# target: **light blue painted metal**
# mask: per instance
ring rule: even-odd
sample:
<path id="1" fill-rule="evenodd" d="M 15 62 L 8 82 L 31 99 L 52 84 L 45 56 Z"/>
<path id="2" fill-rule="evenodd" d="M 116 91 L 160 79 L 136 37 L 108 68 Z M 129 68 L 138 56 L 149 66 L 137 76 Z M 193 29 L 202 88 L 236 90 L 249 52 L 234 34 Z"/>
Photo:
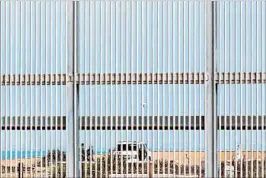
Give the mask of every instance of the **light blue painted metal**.
<path id="1" fill-rule="evenodd" d="M 264 143 L 265 133 L 265 127 L 258 128 L 265 125 L 265 98 L 264 93 L 265 87 L 265 83 L 260 83 L 258 79 L 252 76 L 254 83 L 247 83 L 247 77 L 241 76 L 239 85 L 232 82 L 225 84 L 217 84 L 218 92 L 217 113 L 219 117 L 227 116 L 231 118 L 230 121 L 223 123 L 229 127 L 227 131 L 222 130 L 218 131 L 218 143 L 219 157 L 218 162 L 219 166 L 219 176 L 223 177 L 223 171 L 233 165 L 232 176 L 253 177 L 261 177 L 265 176 L 265 147 Z M 260 72 L 265 74 L 265 21 L 266 19 L 264 10 L 265 6 L 265 1 L 225 1 L 223 2 L 217 2 L 218 6 L 217 39 L 218 50 L 217 57 L 217 71 L 222 73 L 227 72 L 231 73 L 238 72 L 242 73 L 249 72 L 259 75 Z M 244 126 L 249 121 L 252 127 L 249 129 Z M 225 148 L 229 148 L 227 156 L 223 156 Z M 240 121 L 231 119 L 236 116 L 241 116 Z M 253 119 L 244 119 L 248 117 Z M 220 118 L 218 121 L 223 122 Z M 240 126 L 238 131 L 237 126 Z M 237 127 L 230 127 L 234 125 Z M 233 78 L 231 74 L 230 78 Z M 261 122 L 259 118 L 262 118 Z"/>
<path id="2" fill-rule="evenodd" d="M 0 68 L 1 74 L 17 74 L 14 78 L 15 86 L 4 86 L 1 84 L 1 90 L 0 94 L 1 100 L 1 125 L 9 119 L 13 116 L 14 120 L 10 119 L 12 126 L 17 126 L 19 122 L 21 129 L 25 122 L 32 128 L 36 126 L 35 118 L 38 118 L 43 121 L 41 128 L 48 128 L 52 123 L 46 121 L 49 116 L 66 116 L 66 87 L 62 85 L 54 86 L 46 85 L 46 83 L 39 85 L 45 77 L 40 77 L 39 81 L 32 82 L 31 86 L 23 86 L 21 79 L 23 74 L 30 74 L 29 80 L 33 80 L 35 74 L 54 74 L 59 73 L 64 74 L 67 72 L 66 63 L 66 1 L 49 2 L 45 1 L 0 1 L 0 17 L 1 55 Z M 12 130 L 8 130 L 6 124 L 4 131 L 1 126 L 1 147 L 0 145 L 1 163 L 0 177 L 5 176 L 11 176 L 7 169 L 13 170 L 12 176 L 18 176 L 18 172 L 14 171 L 19 162 L 23 162 L 25 168 L 26 163 L 30 169 L 24 172 L 24 176 L 40 176 L 40 177 L 55 173 L 52 166 L 43 166 L 47 161 L 46 157 L 49 151 L 56 150 L 60 150 L 61 153 L 66 151 L 66 131 L 60 130 L 56 131 L 48 130 L 37 130 L 33 129 L 29 131 L 16 129 Z M 36 175 L 36 170 L 32 169 L 34 164 L 40 166 L 41 171 Z M 30 119 L 23 119 L 25 115 Z M 57 162 L 59 158 L 56 157 L 54 161 Z M 14 159 L 14 162 L 8 161 Z M 3 118 L 7 118 L 4 122 Z M 58 122 L 57 125 L 63 122 Z M 54 152 L 59 153 L 59 151 Z"/>
<path id="3" fill-rule="evenodd" d="M 152 166 L 156 175 L 156 160 L 161 159 L 160 173 L 168 176 L 180 174 L 187 171 L 191 175 L 198 165 L 200 177 L 216 174 L 215 150 L 217 145 L 217 163 L 219 167 L 217 174 L 222 178 L 222 161 L 232 162 L 239 146 L 250 162 L 262 166 L 244 165 L 245 159 L 240 159 L 240 174 L 248 177 L 247 169 L 251 170 L 249 175 L 260 176 L 265 175 L 265 118 L 265 88 L 265 1 L 221 1 L 217 2 L 199 1 L 157 0 L 159 1 L 140 0 L 121 1 L 117 0 L 63 1 L 9 1 L 1 0 L 0 5 L 0 72 L 1 76 L 0 95 L 1 99 L 0 104 L 0 150 L 1 166 L 12 168 L 11 158 L 15 159 L 15 165 L 28 156 L 27 165 L 39 164 L 37 157 L 43 157 L 40 161 L 41 176 L 64 176 L 65 172 L 69 176 L 81 176 L 81 162 L 85 163 L 85 175 L 104 176 L 108 174 L 119 174 L 119 171 L 133 173 L 134 165 L 127 165 L 118 170 L 116 165 L 124 160 L 122 158 L 110 161 L 111 171 L 108 166 L 109 162 L 106 158 L 118 151 L 117 142 L 122 141 L 143 141 L 154 154 Z M 199 81 L 192 77 L 197 75 L 186 75 L 187 79 L 177 79 L 177 84 L 171 84 L 171 74 L 177 73 L 181 75 L 185 73 L 204 73 L 203 81 L 207 79 L 210 83 L 195 84 Z M 146 84 L 145 76 L 153 77 L 163 73 L 170 74 L 163 80 L 168 82 Z M 194 116 L 205 116 L 204 131 L 201 127 L 197 130 L 190 128 Z M 47 130 L 62 121 L 67 116 L 67 130 Z M 92 147 L 99 159 L 90 160 L 83 158 L 86 150 Z M 206 6 L 217 3 L 217 18 L 204 15 L 210 10 Z M 92 80 L 87 80 L 88 74 L 99 74 L 99 80 L 106 83 L 99 85 L 94 85 Z M 49 165 L 48 152 L 54 150 L 64 156 L 58 157 Z M 112 131 L 106 128 L 93 129 L 92 126 L 103 126 L 108 118 L 114 128 Z M 131 129 L 119 130 L 119 126 L 131 126 L 135 124 L 131 116 L 136 116 L 136 123 L 138 130 Z M 205 55 L 213 51 L 214 44 L 209 43 L 211 38 L 218 43 L 215 56 Z M 79 116 L 90 118 L 99 116 L 99 122 L 95 123 L 90 119 L 84 119 L 85 128 Z M 33 130 L 37 125 L 36 118 L 41 119 L 44 130 Z M 144 129 L 144 118 L 155 126 L 149 130 Z M 135 80 L 130 77 L 132 73 L 142 74 L 137 83 L 131 84 Z M 25 176 L 38 176 L 31 165 Z M 173 124 L 178 126 L 171 131 L 168 120 L 185 122 Z M 145 174 L 144 162 L 136 160 L 143 167 L 137 167 L 140 174 Z M 215 139 L 216 123 L 215 104 L 217 104 L 218 125 L 217 132 L 217 140 Z M 193 155 L 199 153 L 200 162 L 204 161 L 208 166 L 204 168 Z M 213 29 L 208 19 L 212 17 L 217 20 Z M 244 118 L 252 118 L 250 130 L 244 127 L 249 120 Z M 23 74 L 30 74 L 27 79 L 29 83 L 24 85 Z M 21 119 L 30 127 L 28 131 L 21 129 L 24 125 Z M 107 77 L 111 73 L 116 74 L 111 83 Z M 121 117 L 126 117 L 126 125 L 118 122 Z M 1 169 L 0 177 L 11 174 Z M 159 123 L 158 116 L 164 116 L 165 122 Z M 20 129 L 10 130 L 9 126 L 14 127 L 19 123 Z M 49 116 L 59 116 L 60 120 L 56 119 L 52 122 Z M 169 167 L 175 162 L 179 164 L 177 169 Z M 202 154 L 206 150 L 212 150 L 211 155 Z M 217 88 L 217 103 L 213 93 Z M 119 73 L 124 74 L 125 79 L 119 78 Z M 159 130 L 158 125 L 169 126 Z M 187 85 L 180 82 L 193 81 Z M 55 74 L 64 74 L 64 79 Z M 228 116 L 222 125 L 223 116 Z M 223 158 L 224 150 L 229 154 Z M 180 120 L 187 117 L 189 122 Z M 85 81 L 89 81 L 84 85 L 78 85 Z M 85 143 L 83 151 L 80 143 Z M 232 166 L 239 167 L 236 161 Z M 210 61 L 217 64 L 211 66 Z M 169 156 L 172 152 L 176 152 L 173 156 Z M 245 76 L 246 72 L 253 72 Z M 40 74 L 39 78 L 33 74 Z M 214 32 L 218 35 L 211 36 Z M 234 174 L 239 173 L 234 169 Z M 236 116 L 243 118 L 238 120 Z M 60 167 L 54 166 L 60 163 Z M 8 126 L 6 121 L 10 121 Z"/>
<path id="4" fill-rule="evenodd" d="M 79 11 L 79 30 L 78 34 L 79 50 L 79 57 L 80 73 L 112 74 L 127 73 L 177 73 L 187 72 L 196 73 L 205 71 L 205 2 L 175 1 L 81 1 Z M 186 85 L 157 84 L 149 85 L 144 84 L 145 79 L 141 79 L 140 83 L 120 85 L 121 78 L 114 78 L 114 83 L 110 84 L 81 86 L 80 95 L 80 115 L 98 116 L 100 120 L 95 125 L 101 125 L 109 118 L 114 117 L 110 121 L 115 130 L 102 132 L 101 128 L 97 131 L 91 128 L 81 132 L 79 145 L 85 143 L 85 150 L 92 146 L 106 157 L 117 152 L 116 144 L 120 141 L 144 141 L 153 152 L 162 151 L 155 160 L 164 158 L 160 167 L 161 173 L 169 176 L 173 174 L 180 175 L 182 169 L 174 170 L 167 165 L 177 162 L 195 168 L 194 159 L 189 161 L 182 155 L 173 154 L 174 158 L 169 156 L 173 148 L 180 151 L 186 148 L 189 156 L 197 152 L 197 147 L 204 151 L 205 146 L 204 131 L 180 129 L 170 131 L 166 129 L 161 130 L 153 129 L 153 134 L 143 129 L 136 131 L 132 129 L 123 131 L 115 129 L 123 124 L 117 122 L 119 117 L 125 116 L 127 125 L 132 125 L 128 120 L 130 116 L 142 117 L 151 116 L 154 120 L 154 116 L 163 116 L 167 120 L 171 120 L 171 116 L 187 116 L 191 122 L 194 115 L 204 116 L 205 112 L 204 100 L 205 96 L 205 86 L 196 84 Z M 100 176 L 106 175 L 108 171 L 115 176 L 121 171 L 133 168 L 133 163 L 131 168 L 126 166 L 118 170 L 117 166 L 119 159 L 110 161 L 111 170 L 96 171 L 88 170 L 88 175 L 96 174 Z M 102 160 L 102 156 L 95 160 L 96 165 L 105 164 Z M 192 135 L 196 136 L 199 132 L 203 138 L 199 140 L 194 140 Z M 141 175 L 145 172 L 143 168 L 137 166 L 137 170 Z M 142 127 L 144 123 L 136 119 L 136 125 Z M 183 172 L 187 169 L 191 175 L 193 170 L 182 167 Z M 90 168 L 95 162 L 89 161 Z M 154 128 L 161 123 L 153 123 Z M 177 134 L 183 139 L 178 141 Z M 179 100 L 179 104 L 173 104 Z M 204 161 L 203 157 L 198 159 Z M 171 79 L 167 77 L 166 81 Z M 144 163 L 137 161 L 142 165 Z"/>

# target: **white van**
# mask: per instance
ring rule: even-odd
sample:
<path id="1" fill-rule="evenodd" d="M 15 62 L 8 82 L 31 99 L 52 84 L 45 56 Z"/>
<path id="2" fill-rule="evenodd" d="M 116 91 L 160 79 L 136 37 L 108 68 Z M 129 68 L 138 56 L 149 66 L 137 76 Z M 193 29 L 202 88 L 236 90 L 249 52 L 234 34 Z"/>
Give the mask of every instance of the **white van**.
<path id="1" fill-rule="evenodd" d="M 115 148 L 112 150 L 112 154 L 113 158 L 124 159 L 126 159 L 126 163 L 145 162 L 153 160 L 151 155 L 152 155 L 150 150 L 148 150 L 147 145 L 146 143 L 140 142 L 135 141 L 131 142 L 122 141 L 117 143 Z M 122 155 L 122 158 L 121 157 Z"/>

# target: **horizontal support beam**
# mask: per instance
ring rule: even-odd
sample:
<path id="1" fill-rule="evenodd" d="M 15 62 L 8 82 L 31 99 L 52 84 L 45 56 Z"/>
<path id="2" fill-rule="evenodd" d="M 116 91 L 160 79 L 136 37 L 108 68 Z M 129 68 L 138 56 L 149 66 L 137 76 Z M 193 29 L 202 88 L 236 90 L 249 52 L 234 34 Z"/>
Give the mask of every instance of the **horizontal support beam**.
<path id="1" fill-rule="evenodd" d="M 91 74 L 81 73 L 73 77 L 72 75 L 64 74 L 32 74 L 10 75 L 1 75 L 0 82 L 1 86 L 18 85 L 64 85 L 69 82 L 74 82 L 74 79 L 78 85 L 104 85 L 115 84 L 119 85 L 124 84 L 203 84 L 207 81 L 211 79 L 211 77 L 205 73 L 141 73 L 123 73 Z M 266 73 L 261 72 L 257 73 L 237 73 L 234 72 L 230 73 L 216 73 L 214 79 L 216 84 L 247 84 L 266 83 Z"/>
<path id="2" fill-rule="evenodd" d="M 68 82 L 74 82 L 75 78 L 76 83 L 81 85 L 85 85 L 120 84 L 175 84 L 204 84 L 204 73 L 169 73 L 164 74 L 160 73 L 151 74 L 141 73 L 114 73 L 112 74 L 78 74 L 74 77 L 70 75 L 64 74 L 48 74 L 42 75 L 38 74 L 8 75 L 1 75 L 1 85 L 5 86 L 8 85 L 64 85 Z"/>
<path id="3" fill-rule="evenodd" d="M 120 130 L 176 130 L 190 130 L 197 129 L 195 130 L 204 129 L 204 117 L 195 116 L 187 117 L 189 116 L 182 117 L 184 116 L 153 116 L 155 117 L 149 116 L 150 117 L 144 116 L 135 117 L 117 116 L 118 117 L 112 116 L 114 117 L 82 117 L 81 120 L 81 129 L 84 130 Z"/>
<path id="4" fill-rule="evenodd" d="M 77 122 L 81 123 L 81 130 L 194 130 L 205 129 L 204 120 L 204 116 L 198 117 L 200 116 L 168 116 L 152 116 L 126 117 L 116 116 L 118 117 L 113 116 L 113 117 L 108 116 L 98 117 L 93 116 L 91 117 L 83 117 Z M 61 117 L 27 117 L 27 119 L 24 117 L 2 117 L 2 130 L 66 130 L 66 116 Z M 239 129 L 248 130 L 266 130 L 266 116 L 225 116 L 218 116 L 217 129 L 226 130 L 232 129 L 233 130 L 241 130 Z M 226 119 L 226 126 L 225 123 L 225 117 Z"/>
<path id="5" fill-rule="evenodd" d="M 183 116 L 178 117 L 177 115 L 175 118 L 175 126 L 174 123 L 173 116 L 165 117 L 160 116 L 160 117 L 155 116 L 153 117 L 140 117 L 142 116 L 136 117 L 137 116 L 131 117 L 123 117 L 119 116 L 115 117 L 116 116 L 110 117 L 97 117 L 91 116 L 93 117 L 82 117 L 78 123 L 81 123 L 81 130 L 116 130 L 153 130 L 151 129 L 158 130 L 162 130 L 162 129 L 166 130 L 171 129 L 169 130 L 177 129 L 185 130 L 194 129 L 204 129 L 204 117 L 201 117 L 201 124 L 200 121 L 199 116 L 193 117 L 192 115 L 191 117 L 185 116 L 185 123 Z M 19 118 L 21 117 L 2 117 L 2 130 L 66 130 L 66 116 L 60 117 L 52 117 L 53 118 L 47 117 L 27 117 L 25 120 L 25 117 Z M 57 118 L 57 125 L 56 122 L 56 118 Z"/>
<path id="6" fill-rule="evenodd" d="M 59 126 L 48 126 L 50 125 L 44 126 L 17 126 L 11 125 L 13 126 L 8 126 L 6 127 L 2 126 L 2 130 L 66 130 L 65 124 L 64 126 L 57 125 Z"/>
<path id="7" fill-rule="evenodd" d="M 1 75 L 1 82 L 0 82 L 2 86 L 15 85 L 64 85 L 68 82 L 74 82 L 74 78 L 77 84 L 84 85 L 94 85 L 125 84 L 182 84 L 204 84 L 204 73 L 174 73 L 164 74 L 160 73 L 158 74 L 132 73 L 118 73 L 116 74 L 78 74 L 74 77 L 70 75 L 64 74 L 47 74 L 43 75 L 37 74 L 15 75 Z"/>
<path id="8" fill-rule="evenodd" d="M 68 82 L 72 82 L 70 81 L 73 80 L 70 75 L 64 74 L 22 74 L 19 74 L 15 75 L 1 75 L 0 82 L 0 83 L 2 86 L 17 85 L 17 86 L 22 85 L 64 85 Z"/>
<path id="9" fill-rule="evenodd" d="M 65 130 L 66 128 L 66 118 L 65 116 L 59 117 L 49 117 L 51 116 L 45 117 L 37 117 L 31 116 L 33 117 L 2 117 L 1 120 L 2 121 L 2 125 L 1 129 L 4 130 Z"/>
<path id="10" fill-rule="evenodd" d="M 155 74 L 149 73 L 118 73 L 116 74 L 78 74 L 75 79 L 76 80 L 78 84 L 84 85 L 88 85 L 90 84 L 94 85 L 109 84 L 203 84 L 205 80 L 204 79 L 204 73 L 153 73 Z"/>
<path id="11" fill-rule="evenodd" d="M 217 128 L 223 130 L 230 130 L 228 129 L 237 130 L 241 130 L 239 129 L 246 130 L 257 130 L 255 129 L 262 130 L 266 130 L 266 116 L 225 116 L 221 116 L 219 117 L 218 118 L 218 124 Z M 232 123 L 231 125 L 229 124 Z M 226 126 L 225 124 L 226 122 Z M 258 122 L 258 126 L 257 124 Z"/>
<path id="12" fill-rule="evenodd" d="M 266 82 L 266 74 L 265 72 L 253 73 L 247 72 L 249 73 L 242 73 L 238 72 L 238 73 L 233 72 L 231 73 L 216 73 L 215 80 L 216 83 L 219 84 L 258 84 L 262 83 L 265 84 Z"/>

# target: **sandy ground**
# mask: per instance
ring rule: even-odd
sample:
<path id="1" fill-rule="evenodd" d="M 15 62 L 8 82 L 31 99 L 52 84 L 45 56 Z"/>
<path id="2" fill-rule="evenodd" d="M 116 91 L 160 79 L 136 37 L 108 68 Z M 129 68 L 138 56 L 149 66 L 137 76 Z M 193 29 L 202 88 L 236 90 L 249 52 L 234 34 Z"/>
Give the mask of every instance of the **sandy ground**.
<path id="1" fill-rule="evenodd" d="M 30 159 L 21 159 L 1 160 L 1 162 L 2 168 L 6 166 L 10 168 L 11 167 L 12 167 L 12 171 L 11 173 L 9 172 L 6 174 L 2 172 L 2 175 L 6 175 L 12 177 L 18 177 L 18 173 L 16 168 L 18 164 L 18 163 L 22 163 L 28 167 L 26 172 L 28 173 L 24 174 L 25 177 L 39 177 L 42 175 L 44 176 L 47 171 L 47 175 L 50 175 L 50 173 L 54 168 L 55 170 L 55 165 L 49 166 L 48 168 L 42 167 L 44 168 L 38 167 L 33 167 L 32 172 L 31 169 L 31 165 L 35 165 L 37 162 L 41 161 L 41 158 L 34 158 Z M 175 152 L 169 151 L 171 152 L 153 152 L 152 154 L 153 160 L 163 159 L 167 161 L 174 161 L 174 159 L 176 163 L 182 164 L 199 165 L 201 161 L 205 161 L 205 152 Z M 255 152 L 254 150 L 252 157 L 252 152 L 242 152 L 242 158 L 244 158 L 250 160 L 253 158 L 253 160 L 262 160 L 264 155 L 264 161 L 266 158 L 266 152 L 262 153 L 263 152 Z M 226 159 L 227 161 L 235 159 L 236 155 L 236 152 L 217 152 L 218 160 L 223 161 Z M 106 155 L 98 155 L 95 157 L 101 157 Z"/>
<path id="2" fill-rule="evenodd" d="M 205 152 L 194 151 L 188 152 L 181 152 L 175 151 L 177 152 L 169 151 L 164 152 L 160 151 L 162 152 L 153 152 L 152 155 L 153 160 L 161 160 L 163 159 L 167 161 L 174 161 L 174 159 L 176 163 L 183 164 L 187 164 L 194 165 L 194 164 L 198 165 L 201 163 L 199 162 L 205 161 Z M 263 156 L 263 152 L 259 152 L 253 151 L 253 153 L 250 151 L 248 152 L 242 152 L 242 159 L 255 160 L 259 159 L 258 160 L 266 160 L 266 153 L 265 151 Z M 224 160 L 231 161 L 229 160 L 233 161 L 234 160 L 236 156 L 236 152 L 217 152 L 218 160 L 219 161 L 226 161 Z M 101 156 L 101 155 L 97 155 L 97 157 L 101 157 Z M 104 157 L 104 155 L 103 154 L 102 157 Z"/>
<path id="3" fill-rule="evenodd" d="M 174 161 L 181 164 L 189 164 L 187 163 L 194 164 L 198 164 L 203 161 L 205 160 L 205 152 L 193 151 L 189 152 L 185 152 L 181 151 L 181 152 L 176 151 L 176 152 L 171 151 L 167 151 L 163 152 L 161 151 L 159 152 L 153 152 L 152 155 L 153 160 L 163 159 L 169 161 Z M 262 160 L 262 159 L 264 155 L 264 161 L 266 158 L 266 153 L 265 151 L 263 156 L 263 152 L 259 152 L 253 151 L 253 153 L 251 151 L 247 152 L 242 152 L 242 158 L 244 158 L 249 160 L 254 159 L 252 160 L 256 160 L 258 156 L 258 160 Z M 228 161 L 235 159 L 236 155 L 236 152 L 232 152 L 217 152 L 218 160 L 223 161 L 227 160 Z M 101 155 L 97 155 L 97 157 L 101 157 Z M 252 158 L 252 153 L 253 155 L 253 157 Z M 102 155 L 103 157 L 105 156 L 103 155 Z"/>
<path id="4" fill-rule="evenodd" d="M 197 152 L 199 151 L 193 152 L 194 151 L 190 152 L 153 152 L 153 160 L 162 159 L 164 158 L 166 160 L 177 160 L 175 161 L 181 164 L 189 164 L 187 163 L 194 164 L 199 164 L 200 162 L 205 160 L 205 152 Z M 266 153 L 265 151 L 263 156 L 263 152 L 258 152 L 254 151 L 252 152 L 248 151 L 250 152 L 242 152 L 242 158 L 244 158 L 250 160 L 253 158 L 253 160 L 262 160 L 264 155 L 264 161 L 266 158 Z M 218 160 L 221 161 L 225 161 L 225 160 L 229 161 L 235 159 L 236 155 L 236 152 L 217 152 Z"/>
<path id="5" fill-rule="evenodd" d="M 153 160 L 161 159 L 170 160 L 176 160 L 176 162 L 185 163 L 189 161 L 196 161 L 197 165 L 200 161 L 204 161 L 205 157 L 205 152 L 194 151 L 188 152 L 180 152 L 176 151 L 176 152 L 171 151 L 167 151 L 163 152 L 161 151 L 159 152 L 153 152 L 152 154 Z M 14 166 L 21 162 L 25 165 L 27 164 L 29 166 L 36 163 L 36 162 L 41 161 L 41 158 L 31 158 L 33 159 L 27 158 L 29 159 L 17 159 L 5 160 L 1 160 L 1 165 L 3 166 L 7 165 L 10 166 L 10 165 Z M 217 152 L 217 157 L 218 155 L 219 160 L 224 161 L 226 157 L 226 160 L 234 159 L 236 155 L 236 152 Z M 253 157 L 254 161 L 258 156 L 258 160 L 262 160 L 263 154 L 263 152 L 259 152 L 253 151 Z M 242 152 L 242 156 L 243 158 L 252 159 L 252 152 L 248 151 L 250 152 Z M 266 157 L 266 152 L 264 152 L 264 160 Z M 101 157 L 101 155 L 97 155 L 97 157 Z"/>
<path id="6" fill-rule="evenodd" d="M 14 166 L 18 164 L 19 163 L 24 163 L 22 164 L 27 165 L 29 166 L 36 163 L 42 159 L 40 158 L 31 158 L 33 159 L 27 158 L 23 158 L 25 159 L 13 159 L 5 160 L 1 160 L 1 165 L 3 166 L 7 165 L 10 166 L 10 165 Z"/>
<path id="7" fill-rule="evenodd" d="M 35 165 L 37 163 L 41 161 L 41 158 L 34 158 L 30 159 L 21 159 L 1 160 L 1 162 L 2 168 L 7 166 L 8 170 L 12 169 L 11 173 L 9 170 L 7 173 L 6 173 L 2 171 L 2 176 L 5 177 L 18 177 L 18 164 L 23 162 L 24 168 L 26 164 L 27 165 L 27 169 L 25 168 L 23 175 L 25 177 L 46 177 L 46 175 L 49 176 L 51 175 L 51 172 L 55 172 L 56 166 L 54 165 L 52 165 L 48 167 L 31 167 L 31 165 Z M 65 162 L 61 163 L 64 164 L 65 164 Z M 58 162 L 59 164 L 59 161 Z M 25 171 L 26 170 L 28 171 Z"/>

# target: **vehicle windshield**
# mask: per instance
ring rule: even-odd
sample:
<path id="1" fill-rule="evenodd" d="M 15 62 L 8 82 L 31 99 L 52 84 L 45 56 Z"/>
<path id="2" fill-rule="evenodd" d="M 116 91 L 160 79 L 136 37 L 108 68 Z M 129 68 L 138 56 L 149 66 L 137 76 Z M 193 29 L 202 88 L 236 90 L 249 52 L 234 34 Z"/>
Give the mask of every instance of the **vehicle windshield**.
<path id="1" fill-rule="evenodd" d="M 137 149 L 137 145 L 135 144 L 118 144 L 117 147 L 117 151 L 136 151 Z M 128 145 L 128 150 L 127 148 Z"/>

